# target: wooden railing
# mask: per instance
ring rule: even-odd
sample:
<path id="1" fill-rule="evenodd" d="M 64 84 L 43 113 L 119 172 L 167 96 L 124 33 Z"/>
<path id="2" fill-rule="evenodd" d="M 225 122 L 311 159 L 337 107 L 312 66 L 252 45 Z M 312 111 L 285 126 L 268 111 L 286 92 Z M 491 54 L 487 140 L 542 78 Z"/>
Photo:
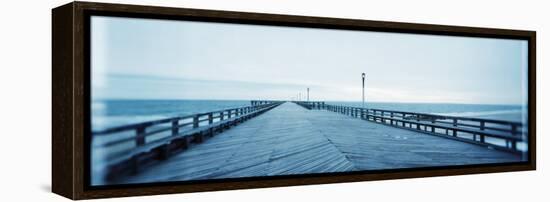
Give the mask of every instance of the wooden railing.
<path id="1" fill-rule="evenodd" d="M 527 144 L 527 128 L 522 123 L 509 121 L 453 116 L 447 116 L 423 113 L 419 113 L 365 108 L 335 105 L 325 104 L 323 103 L 319 109 L 324 109 L 335 112 L 366 120 L 391 126 L 444 137 L 485 146 L 496 149 L 519 154 L 525 153 L 524 149 L 518 147 L 518 143 Z M 301 102 L 303 103 L 296 103 L 309 109 L 314 109 L 311 104 Z"/>
<path id="2" fill-rule="evenodd" d="M 255 106 L 267 104 L 272 103 L 282 103 L 286 101 L 278 100 L 252 100 L 251 101 L 250 100 L 251 106 Z"/>
<path id="3" fill-rule="evenodd" d="M 325 107 L 325 102 L 315 101 L 293 101 L 293 103 L 295 103 L 307 109 L 324 109 Z"/>
<path id="4" fill-rule="evenodd" d="M 113 179 L 118 175 L 128 173 L 138 173 L 140 166 L 154 160 L 160 160 L 165 159 L 174 153 L 186 149 L 193 144 L 197 144 L 214 135 L 271 109 L 283 103 L 280 101 L 267 101 L 257 105 L 222 110 L 157 120 L 111 128 L 92 132 L 92 145 L 95 150 L 103 152 L 103 160 L 107 162 L 108 166 L 106 167 L 104 179 L 108 181 Z"/>

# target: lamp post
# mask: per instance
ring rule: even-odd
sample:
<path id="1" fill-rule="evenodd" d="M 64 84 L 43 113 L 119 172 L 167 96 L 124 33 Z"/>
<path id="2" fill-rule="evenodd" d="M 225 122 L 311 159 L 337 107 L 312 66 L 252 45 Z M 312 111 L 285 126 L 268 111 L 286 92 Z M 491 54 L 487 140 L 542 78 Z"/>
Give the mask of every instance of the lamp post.
<path id="1" fill-rule="evenodd" d="M 309 98 L 309 88 L 307 88 L 307 101 L 309 102 L 310 101 Z"/>
<path id="2" fill-rule="evenodd" d="M 364 106 L 365 104 L 365 77 L 366 77 L 365 73 L 362 73 L 362 108 L 366 107 Z"/>

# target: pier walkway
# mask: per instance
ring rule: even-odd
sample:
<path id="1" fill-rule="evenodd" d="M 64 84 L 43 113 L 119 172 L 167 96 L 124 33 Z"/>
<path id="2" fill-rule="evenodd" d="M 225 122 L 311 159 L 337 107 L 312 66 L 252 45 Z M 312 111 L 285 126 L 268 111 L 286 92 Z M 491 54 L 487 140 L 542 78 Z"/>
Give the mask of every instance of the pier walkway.
<path id="1" fill-rule="evenodd" d="M 309 110 L 291 102 L 286 102 L 218 134 L 200 144 L 192 145 L 183 152 L 178 153 L 166 159 L 141 167 L 139 172 L 114 179 L 111 183 L 139 183 L 243 177 L 335 172 L 438 166 L 511 162 L 521 161 L 521 155 L 491 149 L 472 144 L 402 129 L 364 120 L 325 110 Z"/>

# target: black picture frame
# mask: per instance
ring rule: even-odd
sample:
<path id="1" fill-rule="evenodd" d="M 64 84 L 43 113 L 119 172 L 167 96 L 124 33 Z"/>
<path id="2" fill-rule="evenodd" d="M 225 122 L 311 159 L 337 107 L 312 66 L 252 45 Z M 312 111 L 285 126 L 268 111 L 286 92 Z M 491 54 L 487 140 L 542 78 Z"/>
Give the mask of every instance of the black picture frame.
<path id="1" fill-rule="evenodd" d="M 52 188 L 53 192 L 71 199 L 83 199 L 177 193 L 238 189 L 285 186 L 410 178 L 500 172 L 536 170 L 536 32 L 530 31 L 421 24 L 314 17 L 222 11 L 130 5 L 83 2 L 72 2 L 52 10 L 52 137 Z M 178 20 L 284 26 L 384 32 L 497 38 L 506 39 L 523 39 L 528 41 L 528 133 L 529 142 L 528 161 L 524 163 L 513 163 L 401 169 L 382 171 L 365 171 L 333 174 L 313 174 L 293 176 L 260 177 L 214 180 L 143 184 L 114 185 L 91 187 L 89 179 L 90 108 L 90 20 L 91 15 L 131 17 L 138 18 Z"/>

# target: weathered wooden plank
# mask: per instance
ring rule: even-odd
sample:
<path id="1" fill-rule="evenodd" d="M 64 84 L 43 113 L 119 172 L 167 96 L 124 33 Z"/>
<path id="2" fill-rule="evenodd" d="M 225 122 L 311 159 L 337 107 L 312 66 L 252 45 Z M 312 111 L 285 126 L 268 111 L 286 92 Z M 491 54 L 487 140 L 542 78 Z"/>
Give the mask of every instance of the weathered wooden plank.
<path id="1" fill-rule="evenodd" d="M 192 146 L 186 151 L 178 154 L 158 164 L 143 168 L 143 172 L 133 176 L 121 177 L 116 183 L 175 181 L 198 179 L 211 179 L 313 173 L 340 172 L 362 170 L 385 169 L 468 164 L 493 163 L 522 161 L 520 156 L 483 147 L 379 124 L 324 110 L 308 110 L 288 102 L 255 118 L 243 123 L 212 138 L 202 144 Z"/>

